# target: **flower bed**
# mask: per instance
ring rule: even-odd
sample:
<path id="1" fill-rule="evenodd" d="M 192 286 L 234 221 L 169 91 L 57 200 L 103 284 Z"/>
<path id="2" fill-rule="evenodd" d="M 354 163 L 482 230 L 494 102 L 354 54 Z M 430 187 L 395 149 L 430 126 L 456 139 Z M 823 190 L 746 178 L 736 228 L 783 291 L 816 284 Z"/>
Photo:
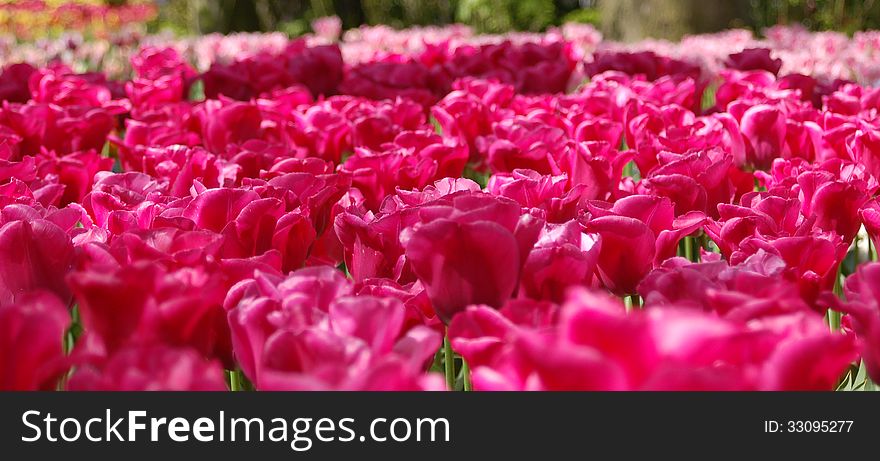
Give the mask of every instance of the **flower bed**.
<path id="1" fill-rule="evenodd" d="M 0 85 L 0 389 L 141 390 L 441 390 L 722 390 L 869 389 L 880 376 L 880 267 L 880 206 L 876 198 L 880 173 L 880 92 L 871 86 L 878 63 L 872 45 L 880 35 L 871 31 L 852 38 L 775 28 L 761 41 L 737 32 L 689 38 L 679 44 L 642 43 L 631 47 L 602 42 L 593 29 L 570 26 L 541 35 L 475 36 L 466 28 L 348 31 L 338 43 L 338 25 L 324 21 L 321 34 L 290 41 L 273 34 L 176 40 L 150 36 L 106 51 L 129 61 L 83 72 L 92 62 L 81 55 L 94 41 L 55 54 L 52 44 L 10 46 Z M 8 62 L 30 52 L 30 63 Z"/>

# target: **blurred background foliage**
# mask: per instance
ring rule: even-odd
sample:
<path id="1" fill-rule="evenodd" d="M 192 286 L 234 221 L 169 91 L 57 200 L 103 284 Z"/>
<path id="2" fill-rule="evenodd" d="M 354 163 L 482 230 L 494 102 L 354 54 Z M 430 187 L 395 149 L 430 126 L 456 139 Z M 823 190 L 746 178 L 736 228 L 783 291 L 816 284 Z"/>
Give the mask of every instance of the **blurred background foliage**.
<path id="1" fill-rule="evenodd" d="M 463 23 L 480 32 L 498 33 L 512 30 L 539 31 L 567 22 L 591 23 L 608 37 L 623 40 L 639 40 L 647 37 L 676 39 L 685 34 L 715 31 L 730 27 L 745 27 L 758 31 L 775 24 L 799 23 L 812 30 L 836 30 L 849 33 L 866 29 L 880 29 L 880 0 L 0 0 L 0 30 L 35 32 L 51 30 L 48 26 L 71 15 L 71 8 L 58 8 L 65 5 L 104 5 L 115 8 L 151 3 L 154 13 L 144 25 L 150 31 L 170 30 L 181 35 L 242 31 L 281 31 L 293 36 L 309 32 L 312 19 L 337 14 L 342 20 L 344 28 L 382 24 L 400 28 L 415 25 Z M 50 21 L 21 20 L 24 14 L 42 15 L 39 5 L 55 11 Z M 101 12 L 98 19 L 106 23 L 105 14 Z M 80 8 L 72 11 L 100 11 Z"/>
<path id="2" fill-rule="evenodd" d="M 800 23 L 810 29 L 817 30 L 836 30 L 851 33 L 859 30 L 874 29 L 880 28 L 880 1 L 872 0 L 751 0 L 752 14 L 756 23 L 765 26 L 776 24 Z"/>
<path id="3" fill-rule="evenodd" d="M 170 28 L 176 31 L 194 34 L 214 32 L 281 30 L 293 34 L 309 31 L 309 22 L 316 18 L 335 14 L 341 18 L 345 29 L 367 24 L 373 25 L 384 24 L 398 28 L 414 25 L 439 25 L 457 22 L 469 25 L 482 32 L 503 32 L 511 30 L 540 31 L 570 19 L 565 16 L 572 13 L 572 20 L 598 23 L 596 0 L 215 0 L 158 0 L 160 15 L 153 28 Z"/>
<path id="4" fill-rule="evenodd" d="M 219 31 L 281 30 L 294 35 L 308 31 L 310 21 L 317 17 L 335 14 L 342 18 L 344 28 L 356 27 L 362 24 L 385 24 L 395 27 L 461 22 L 483 32 L 502 32 L 511 30 L 538 31 L 567 22 L 592 23 L 614 39 L 637 40 L 648 36 L 675 39 L 686 33 L 705 32 L 731 27 L 746 27 L 758 30 L 776 24 L 800 23 L 813 30 L 837 30 L 847 32 L 880 27 L 880 0 L 215 0 L 158 0 L 161 16 L 154 27 L 169 27 L 179 32 L 194 34 Z"/>
<path id="5" fill-rule="evenodd" d="M 146 24 L 158 19 L 157 6 L 153 0 L 0 0 L 0 33 L 11 35 L 20 40 L 29 40 L 60 35 L 70 31 L 82 32 L 84 36 L 106 37 L 119 31 L 134 28 L 141 28 Z"/>

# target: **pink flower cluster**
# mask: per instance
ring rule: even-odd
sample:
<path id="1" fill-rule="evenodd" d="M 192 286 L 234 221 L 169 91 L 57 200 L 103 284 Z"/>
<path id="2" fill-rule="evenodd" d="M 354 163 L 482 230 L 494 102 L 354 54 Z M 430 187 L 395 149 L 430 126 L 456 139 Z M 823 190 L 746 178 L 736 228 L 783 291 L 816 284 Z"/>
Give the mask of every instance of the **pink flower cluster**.
<path id="1" fill-rule="evenodd" d="M 404 53 L 384 53 L 364 61 L 346 61 L 333 23 L 323 24 L 324 43 L 299 40 L 197 70 L 174 48 L 145 47 L 131 58 L 132 78 L 120 81 L 63 66 L 6 65 L 0 79 L 0 389 L 143 390 L 220 390 L 241 385 L 263 390 L 443 390 L 442 364 L 477 390 L 758 390 L 831 389 L 862 363 L 873 380 L 880 378 L 880 263 L 869 262 L 880 239 L 880 117 L 880 92 L 870 86 L 787 71 L 786 58 L 769 49 L 749 48 L 728 54 L 715 74 L 685 57 L 642 52 L 604 50 L 584 57 L 557 31 L 536 40 L 492 41 L 465 36 Z M 444 334 L 461 361 L 441 352 Z M 190 98 L 194 85 L 204 85 L 206 100 Z"/>

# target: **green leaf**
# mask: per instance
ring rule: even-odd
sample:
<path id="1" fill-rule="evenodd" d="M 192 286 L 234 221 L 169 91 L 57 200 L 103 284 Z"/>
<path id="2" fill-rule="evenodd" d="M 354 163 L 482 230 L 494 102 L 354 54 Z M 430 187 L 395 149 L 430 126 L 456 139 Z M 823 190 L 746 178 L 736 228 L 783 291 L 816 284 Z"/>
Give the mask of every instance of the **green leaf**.
<path id="1" fill-rule="evenodd" d="M 490 176 L 490 172 L 480 172 L 473 169 L 472 166 L 468 165 L 463 173 L 463 177 L 474 181 L 480 185 L 481 189 L 485 189 L 487 183 Z"/>
<path id="2" fill-rule="evenodd" d="M 641 179 L 640 171 L 634 161 L 630 161 L 624 166 L 623 173 L 623 177 L 630 177 L 636 182 L 640 181 Z"/>
<path id="3" fill-rule="evenodd" d="M 82 334 L 83 330 L 78 309 L 78 305 L 74 305 L 70 311 L 71 319 L 71 323 L 65 333 L 63 340 L 63 349 L 66 354 L 69 354 L 73 349 L 77 341 Z"/>
<path id="4" fill-rule="evenodd" d="M 337 267 L 337 269 L 343 272 L 347 278 L 351 279 L 352 277 L 347 267 L 347 265 L 343 260 Z"/>
<path id="5" fill-rule="evenodd" d="M 432 115 L 429 117 L 429 121 L 433 127 L 436 133 L 442 135 L 442 128 L 439 123 L 437 119 Z"/>
<path id="6" fill-rule="evenodd" d="M 201 79 L 194 81 L 190 88 L 188 98 L 191 101 L 201 101 L 205 99 L 204 85 L 203 81 Z"/>
<path id="7" fill-rule="evenodd" d="M 838 391 L 852 391 L 852 383 L 853 383 L 851 370 L 848 370 L 842 381 L 840 383 L 835 390 Z"/>
<path id="8" fill-rule="evenodd" d="M 702 97 L 701 103 L 701 107 L 703 111 L 710 109 L 716 105 L 716 95 L 718 87 L 717 84 L 713 84 L 706 87 L 704 91 Z"/>

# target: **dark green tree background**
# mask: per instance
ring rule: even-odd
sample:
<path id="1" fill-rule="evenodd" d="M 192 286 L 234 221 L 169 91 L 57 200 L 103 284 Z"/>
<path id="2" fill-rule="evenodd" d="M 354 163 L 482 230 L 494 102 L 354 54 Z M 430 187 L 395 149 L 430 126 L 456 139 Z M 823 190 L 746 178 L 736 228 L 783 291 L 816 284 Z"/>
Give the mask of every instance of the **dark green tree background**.
<path id="1" fill-rule="evenodd" d="M 280 30 L 295 35 L 308 32 L 311 19 L 334 14 L 342 18 L 345 29 L 363 24 L 385 24 L 395 27 L 459 22 L 467 24 L 482 32 L 502 32 L 510 30 L 540 31 L 566 21 L 590 22 L 598 26 L 608 37 L 625 40 L 638 40 L 648 37 L 676 39 L 685 34 L 715 31 L 730 27 L 747 27 L 759 30 L 773 24 L 800 23 L 813 30 L 838 30 L 847 32 L 880 27 L 880 0 L 156 0 L 160 7 L 160 19 L 152 26 L 156 29 L 170 28 L 180 33 L 191 34 L 215 32 Z"/>

